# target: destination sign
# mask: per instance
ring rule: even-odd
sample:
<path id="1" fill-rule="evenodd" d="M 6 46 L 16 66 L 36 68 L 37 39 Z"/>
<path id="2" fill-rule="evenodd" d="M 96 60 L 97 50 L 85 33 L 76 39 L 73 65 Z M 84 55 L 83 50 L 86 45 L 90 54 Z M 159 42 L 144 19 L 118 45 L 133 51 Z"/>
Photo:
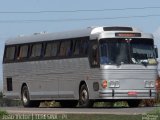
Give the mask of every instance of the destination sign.
<path id="1" fill-rule="evenodd" d="M 115 36 L 120 37 L 141 37 L 141 33 L 115 33 Z"/>

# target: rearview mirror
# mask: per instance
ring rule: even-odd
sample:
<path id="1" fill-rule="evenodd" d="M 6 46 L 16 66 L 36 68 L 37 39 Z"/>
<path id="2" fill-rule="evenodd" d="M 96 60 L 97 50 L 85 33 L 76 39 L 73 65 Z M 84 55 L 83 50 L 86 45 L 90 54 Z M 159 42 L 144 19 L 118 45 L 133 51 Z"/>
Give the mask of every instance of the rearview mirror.
<path id="1" fill-rule="evenodd" d="M 155 48 L 154 49 L 156 57 L 157 59 L 158 57 L 158 48 L 157 47 Z"/>

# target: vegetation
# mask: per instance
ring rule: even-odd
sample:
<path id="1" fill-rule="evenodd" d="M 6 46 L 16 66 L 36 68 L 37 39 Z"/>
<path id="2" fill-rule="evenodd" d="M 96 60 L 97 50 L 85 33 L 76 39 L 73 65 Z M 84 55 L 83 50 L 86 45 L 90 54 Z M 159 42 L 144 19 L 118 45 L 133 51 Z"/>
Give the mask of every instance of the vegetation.
<path id="1" fill-rule="evenodd" d="M 0 92 L 0 106 L 21 106 L 22 105 L 21 101 L 17 100 L 12 100 L 4 98 L 3 99 L 3 94 L 4 93 Z"/>
<path id="2" fill-rule="evenodd" d="M 27 115 L 22 114 L 21 116 L 21 114 L 17 115 L 9 114 L 8 113 L 4 111 L 0 111 L 0 119 L 6 118 L 10 118 L 18 120 L 24 119 L 27 120 L 54 120 L 52 119 L 57 120 L 118 120 L 116 119 L 121 120 L 141 120 L 146 118 L 149 119 L 159 120 L 160 118 L 160 109 L 156 109 L 156 110 L 150 112 L 146 114 L 140 115 L 120 115 L 104 114 L 86 114 L 88 115 L 84 114 L 45 114 L 47 115 L 43 114 L 33 115 L 25 114 Z"/>
<path id="3" fill-rule="evenodd" d="M 118 120 L 116 119 L 121 120 L 142 120 L 142 116 L 140 115 L 109 115 L 105 114 L 99 115 L 100 114 L 96 115 L 95 114 L 93 115 L 86 115 L 82 114 L 84 115 L 68 115 L 68 116 L 67 120 Z"/>
<path id="4" fill-rule="evenodd" d="M 59 102 L 52 101 L 50 102 L 44 101 L 46 102 L 42 102 L 40 105 L 40 107 L 60 107 L 60 106 Z"/>
<path id="5" fill-rule="evenodd" d="M 136 115 L 120 115 L 104 114 L 86 114 L 88 115 L 84 114 L 45 114 L 47 115 L 43 114 L 33 115 L 26 114 L 26 115 L 24 114 L 20 115 L 22 114 L 16 115 L 6 113 L 8 112 L 2 111 L 0 109 L 0 119 L 1 119 L 5 118 L 7 120 L 6 118 L 11 118 L 17 120 L 25 119 L 26 120 L 54 120 L 52 119 L 57 120 L 85 120 L 83 119 L 88 120 L 118 120 L 116 119 L 121 120 L 137 120 L 148 119 L 152 120 L 150 119 L 159 120 L 160 118 L 160 108 L 159 108 L 155 109 L 155 110 L 145 114 L 141 115 L 142 114 Z"/>
<path id="6" fill-rule="evenodd" d="M 111 115 L 103 114 L 105 115 L 96 114 L 92 115 L 94 114 L 85 115 L 87 114 L 61 114 L 45 115 L 33 115 L 35 116 L 31 115 L 21 115 L 23 116 L 19 115 L 18 118 L 16 115 L 12 115 L 5 113 L 7 112 L 1 111 L 0 112 L 0 119 L 3 119 L 3 117 L 8 118 L 10 118 L 18 120 L 24 119 L 27 120 L 54 120 L 52 119 L 57 120 L 117 120 L 117 117 L 120 120 L 129 120 L 127 119 L 134 120 L 140 120 L 142 119 L 142 115 Z"/>
<path id="7" fill-rule="evenodd" d="M 1 116 L 3 115 L 7 115 L 4 117 L 8 118 L 6 117 L 18 120 L 24 119 L 27 120 L 54 120 L 52 119 L 57 120 L 117 120 L 118 117 L 118 120 L 142 120 L 142 117 L 146 117 L 143 115 L 117 115 L 101 114 L 86 114 L 88 115 L 84 114 L 61 114 L 45 115 L 40 115 L 42 114 L 36 115 L 24 115 L 20 116 L 19 114 L 18 118 L 16 115 L 9 115 L 8 113 L 8 115 L 5 113 L 4 112 L 0 117 L 1 119 L 3 119 L 1 118 L 5 116 Z M 157 119 L 157 120 L 159 119 L 156 115 Z"/>
<path id="8" fill-rule="evenodd" d="M 1 111 L 0 109 L 0 118 L 1 120 L 4 115 L 8 115 L 9 114 L 5 111 Z"/>

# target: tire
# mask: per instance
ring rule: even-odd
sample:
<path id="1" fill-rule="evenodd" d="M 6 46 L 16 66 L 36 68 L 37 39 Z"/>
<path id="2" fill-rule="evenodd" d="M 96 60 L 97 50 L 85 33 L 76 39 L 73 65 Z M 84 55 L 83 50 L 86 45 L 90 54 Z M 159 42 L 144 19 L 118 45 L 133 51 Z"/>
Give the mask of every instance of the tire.
<path id="1" fill-rule="evenodd" d="M 27 86 L 23 86 L 21 94 L 21 99 L 24 107 L 39 107 L 40 103 L 40 101 L 32 101 L 30 100 L 29 91 Z"/>
<path id="2" fill-rule="evenodd" d="M 142 100 L 129 100 L 127 101 L 130 108 L 131 106 L 133 108 L 134 107 L 138 107 L 141 101 Z"/>
<path id="3" fill-rule="evenodd" d="M 89 99 L 89 94 L 87 86 L 84 84 L 80 87 L 79 96 L 79 106 L 82 107 L 86 107 L 84 108 L 88 107 L 91 108 L 89 107 L 93 107 L 94 102 L 90 100 Z"/>
<path id="4" fill-rule="evenodd" d="M 67 100 L 65 101 L 61 101 L 59 102 L 61 106 L 61 107 L 68 108 L 73 108 L 77 106 L 78 102 L 79 101 L 73 100 Z"/>

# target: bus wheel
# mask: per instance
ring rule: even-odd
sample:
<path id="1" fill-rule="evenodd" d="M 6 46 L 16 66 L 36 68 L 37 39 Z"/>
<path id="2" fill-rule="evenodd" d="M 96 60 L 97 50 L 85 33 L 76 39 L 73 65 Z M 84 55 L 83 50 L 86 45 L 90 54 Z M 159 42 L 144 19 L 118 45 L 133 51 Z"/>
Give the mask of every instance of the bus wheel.
<path id="1" fill-rule="evenodd" d="M 40 103 L 40 101 L 31 101 L 29 95 L 29 91 L 27 86 L 23 86 L 21 96 L 22 102 L 24 107 L 39 107 Z"/>
<path id="2" fill-rule="evenodd" d="M 129 100 L 127 101 L 129 106 L 130 107 L 138 107 L 141 101 L 142 100 Z"/>
<path id="3" fill-rule="evenodd" d="M 89 100 L 89 94 L 87 86 L 84 84 L 80 87 L 79 96 L 79 106 L 82 107 L 93 107 L 94 102 Z"/>
<path id="4" fill-rule="evenodd" d="M 61 107 L 68 108 L 73 108 L 77 106 L 78 102 L 79 101 L 73 100 L 67 100 L 65 101 L 61 101 L 59 102 L 61 106 Z"/>

